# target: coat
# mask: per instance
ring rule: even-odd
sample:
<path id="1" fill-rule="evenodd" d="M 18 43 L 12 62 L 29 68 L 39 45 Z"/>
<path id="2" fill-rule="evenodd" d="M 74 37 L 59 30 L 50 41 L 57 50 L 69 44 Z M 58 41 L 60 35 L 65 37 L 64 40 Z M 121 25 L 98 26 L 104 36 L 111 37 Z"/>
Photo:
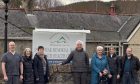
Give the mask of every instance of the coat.
<path id="1" fill-rule="evenodd" d="M 23 74 L 23 84 L 34 84 L 34 76 L 33 65 L 33 61 L 31 57 L 28 58 L 27 56 L 23 56 L 23 71 L 24 69 Z"/>
<path id="2" fill-rule="evenodd" d="M 62 65 L 69 63 L 72 61 L 72 72 L 88 72 L 89 70 L 89 58 L 87 53 L 82 49 L 83 50 L 75 50 L 71 52 L 67 59 L 67 61 L 66 59 L 63 63 L 62 61 Z"/>
<path id="3" fill-rule="evenodd" d="M 130 61 L 131 65 L 130 63 L 131 71 L 132 72 L 130 72 L 132 77 L 130 77 L 134 79 L 131 79 L 132 83 L 135 84 L 139 84 L 138 81 L 138 72 L 140 68 L 140 64 L 139 59 L 135 56 L 132 55 Z M 122 59 L 122 74 L 123 80 L 122 81 L 126 80 L 125 79 L 124 75 L 125 71 L 124 70 L 125 64 L 127 57 L 128 56 L 123 56 Z"/>
<path id="4" fill-rule="evenodd" d="M 103 55 L 101 59 L 99 59 L 96 52 L 95 54 L 93 54 L 91 62 L 91 84 L 99 84 L 100 83 L 100 79 L 99 74 L 101 72 L 105 69 L 108 69 L 108 63 L 106 55 Z"/>
<path id="5" fill-rule="evenodd" d="M 49 67 L 47 58 L 46 54 L 44 57 L 46 61 L 46 74 L 44 74 L 43 64 L 41 58 L 40 59 L 39 55 L 36 54 L 34 58 L 34 65 L 35 79 L 35 84 L 46 84 L 48 82 L 49 72 Z"/>
<path id="6" fill-rule="evenodd" d="M 111 80 L 110 78 L 109 80 L 109 84 L 117 84 L 119 81 L 117 78 L 118 73 L 120 76 L 121 74 L 121 62 L 120 58 L 121 60 L 120 56 L 118 56 L 115 54 L 113 54 L 112 57 L 109 55 L 107 56 L 108 62 L 110 73 L 112 76 Z"/>
<path id="7" fill-rule="evenodd" d="M 108 56 L 107 57 L 108 61 L 108 65 L 111 73 L 116 74 L 120 74 L 121 72 L 121 62 L 120 57 L 115 54 L 113 54 L 112 59 L 110 55 Z"/>

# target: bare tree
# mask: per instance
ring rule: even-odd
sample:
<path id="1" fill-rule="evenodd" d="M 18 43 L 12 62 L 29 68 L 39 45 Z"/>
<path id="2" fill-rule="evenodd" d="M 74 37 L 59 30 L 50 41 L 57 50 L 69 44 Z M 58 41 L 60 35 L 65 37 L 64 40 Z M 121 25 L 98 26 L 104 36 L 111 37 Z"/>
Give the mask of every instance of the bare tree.
<path id="1" fill-rule="evenodd" d="M 20 0 L 11 0 L 9 4 L 10 6 L 10 8 L 20 8 L 21 4 L 22 6 L 22 1 Z"/>

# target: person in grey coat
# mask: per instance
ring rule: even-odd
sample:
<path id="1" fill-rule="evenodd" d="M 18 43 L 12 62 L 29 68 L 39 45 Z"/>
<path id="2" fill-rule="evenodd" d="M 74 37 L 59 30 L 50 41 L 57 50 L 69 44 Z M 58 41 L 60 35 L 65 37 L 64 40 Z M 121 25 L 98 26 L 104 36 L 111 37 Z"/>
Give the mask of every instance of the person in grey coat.
<path id="1" fill-rule="evenodd" d="M 71 62 L 72 60 L 72 70 L 74 82 L 74 84 L 87 84 L 87 75 L 89 74 L 87 74 L 89 70 L 89 59 L 88 54 L 84 51 L 83 46 L 83 42 L 79 40 L 76 42 L 76 49 L 71 52 L 67 59 L 67 61 L 66 59 L 63 63 L 62 61 L 62 65 L 64 65 Z"/>
<path id="2" fill-rule="evenodd" d="M 122 59 L 122 77 L 123 75 L 122 80 L 122 84 L 139 84 L 138 79 L 138 72 L 140 68 L 140 63 L 138 58 L 132 54 L 132 48 L 127 48 L 126 50 L 126 54 Z"/>
<path id="3" fill-rule="evenodd" d="M 115 54 L 115 50 L 112 46 L 110 49 L 109 47 L 109 53 L 107 57 L 108 61 L 109 69 L 110 70 L 109 79 L 108 83 L 111 84 L 119 84 L 121 71 L 121 62 L 120 57 Z"/>

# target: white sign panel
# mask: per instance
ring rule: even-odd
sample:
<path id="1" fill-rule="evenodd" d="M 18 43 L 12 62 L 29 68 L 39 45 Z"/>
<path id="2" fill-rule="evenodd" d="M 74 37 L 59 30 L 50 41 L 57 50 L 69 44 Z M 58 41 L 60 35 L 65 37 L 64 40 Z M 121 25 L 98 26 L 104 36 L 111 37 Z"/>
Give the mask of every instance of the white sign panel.
<path id="1" fill-rule="evenodd" d="M 38 46 L 44 46 L 45 50 L 45 54 L 46 54 L 48 59 L 50 63 L 58 63 L 67 58 L 71 51 L 75 49 L 75 43 L 77 40 L 81 40 L 86 44 L 86 33 L 91 32 L 87 30 L 66 30 L 50 29 L 37 29 L 33 31 L 33 55 L 34 53 L 34 56 L 37 51 Z M 85 48 L 85 46 L 87 45 L 84 45 L 84 50 Z"/>

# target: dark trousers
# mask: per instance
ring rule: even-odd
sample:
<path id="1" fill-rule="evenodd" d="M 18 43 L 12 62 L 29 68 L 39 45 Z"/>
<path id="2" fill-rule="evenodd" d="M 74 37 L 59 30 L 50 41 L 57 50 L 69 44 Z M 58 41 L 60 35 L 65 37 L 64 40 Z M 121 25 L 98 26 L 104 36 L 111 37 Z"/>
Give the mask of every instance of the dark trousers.
<path id="1" fill-rule="evenodd" d="M 35 81 L 35 84 L 48 84 L 48 80 L 46 80 L 46 77 L 49 77 L 47 76 L 42 77 L 44 76 L 40 76 L 38 81 Z"/>
<path id="2" fill-rule="evenodd" d="M 117 78 L 117 74 L 115 74 L 111 73 L 112 77 L 108 79 L 108 84 L 119 84 L 119 80 Z"/>
<path id="3" fill-rule="evenodd" d="M 74 84 L 87 84 L 88 81 L 87 80 L 88 74 L 85 72 L 74 72 L 73 74 Z"/>
<path id="4" fill-rule="evenodd" d="M 8 81 L 5 81 L 5 84 L 20 84 L 20 80 L 19 76 L 8 76 Z"/>
<path id="5" fill-rule="evenodd" d="M 133 78 L 131 73 L 124 73 L 123 76 L 123 84 L 135 84 L 135 82 Z"/>

